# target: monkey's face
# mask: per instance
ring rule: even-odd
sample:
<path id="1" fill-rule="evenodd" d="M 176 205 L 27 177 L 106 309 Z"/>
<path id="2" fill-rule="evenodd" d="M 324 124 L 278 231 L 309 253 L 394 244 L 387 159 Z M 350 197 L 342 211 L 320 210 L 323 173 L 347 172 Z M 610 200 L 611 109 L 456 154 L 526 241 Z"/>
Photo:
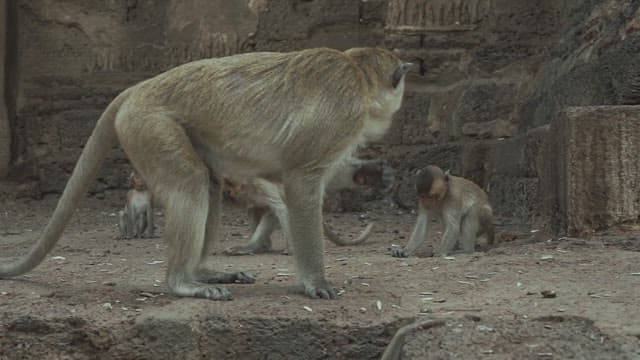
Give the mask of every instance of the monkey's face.
<path id="1" fill-rule="evenodd" d="M 230 201 L 235 203 L 238 202 L 238 198 L 237 193 L 233 189 L 225 188 L 223 191 L 223 196 L 225 200 Z"/>
<path id="2" fill-rule="evenodd" d="M 357 171 L 356 171 L 353 177 L 354 182 L 358 185 L 365 186 L 373 186 L 378 185 L 383 183 L 383 175 L 384 169 L 379 165 L 365 165 Z"/>
<path id="3" fill-rule="evenodd" d="M 134 189 L 138 191 L 144 191 L 147 189 L 146 184 L 143 178 L 136 174 L 131 177 L 131 184 Z"/>
<path id="4" fill-rule="evenodd" d="M 419 193 L 420 200 L 421 204 L 425 209 L 434 210 L 438 209 L 442 206 L 442 202 L 446 194 L 448 187 L 448 183 L 443 179 L 434 179 L 431 187 L 428 191 Z"/>
<path id="5" fill-rule="evenodd" d="M 242 203 L 244 199 L 244 192 L 245 190 L 243 185 L 234 183 L 229 180 L 225 178 L 224 183 L 223 195 L 224 199 L 238 204 Z"/>

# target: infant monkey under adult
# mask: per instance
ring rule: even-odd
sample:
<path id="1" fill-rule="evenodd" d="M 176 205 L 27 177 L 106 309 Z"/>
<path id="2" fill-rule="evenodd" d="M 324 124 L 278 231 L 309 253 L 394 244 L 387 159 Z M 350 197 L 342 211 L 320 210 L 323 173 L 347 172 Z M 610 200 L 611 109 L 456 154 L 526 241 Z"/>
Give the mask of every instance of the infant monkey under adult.
<path id="1" fill-rule="evenodd" d="M 153 217 L 152 196 L 146 185 L 146 183 L 142 177 L 134 171 L 129 175 L 129 181 L 132 187 L 127 194 L 127 200 L 123 210 L 118 212 L 120 237 L 123 239 L 128 239 L 133 237 L 138 238 L 152 238 L 154 235 L 154 224 Z"/>
<path id="2" fill-rule="evenodd" d="M 431 214 L 437 215 L 442 219 L 445 229 L 441 242 L 435 249 L 434 256 L 445 256 L 451 254 L 459 239 L 462 252 L 467 253 L 474 252 L 477 238 L 485 234 L 489 246 L 494 244 L 494 231 L 492 209 L 488 201 L 488 196 L 478 185 L 464 178 L 453 176 L 434 165 L 430 165 L 416 173 L 415 184 L 419 199 L 419 208 L 416 223 L 408 244 L 404 247 L 392 247 L 392 257 L 407 257 L 413 254 L 416 249 L 423 244 L 427 237 L 427 229 L 428 219 Z"/>
<path id="3" fill-rule="evenodd" d="M 281 186 L 270 186 L 261 182 L 234 183 L 228 179 L 224 181 L 224 196 L 234 204 L 246 207 L 251 223 L 251 230 L 252 234 L 247 244 L 234 246 L 225 249 L 224 253 L 228 255 L 247 255 L 268 252 L 272 249 L 271 235 L 276 228 L 282 227 L 286 243 L 285 254 L 291 254 L 290 240 L 287 236 L 286 220 L 288 216 L 288 210 L 284 202 L 284 194 Z M 327 185 L 327 190 L 351 189 L 364 186 L 377 187 L 387 189 L 393 184 L 395 171 L 380 160 L 365 160 L 352 157 L 336 166 L 332 176 Z M 374 224 L 370 223 L 359 236 L 353 239 L 343 239 L 335 233 L 328 223 L 323 222 L 324 235 L 337 246 L 350 246 L 359 244 L 367 240 L 371 233 Z M 285 223 L 285 227 L 280 226 Z"/>

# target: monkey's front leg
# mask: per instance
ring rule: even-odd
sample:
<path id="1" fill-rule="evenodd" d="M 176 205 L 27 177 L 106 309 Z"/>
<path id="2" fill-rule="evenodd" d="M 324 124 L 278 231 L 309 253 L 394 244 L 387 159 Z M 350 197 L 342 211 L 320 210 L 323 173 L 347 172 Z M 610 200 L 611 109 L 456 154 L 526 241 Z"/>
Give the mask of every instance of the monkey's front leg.
<path id="1" fill-rule="evenodd" d="M 322 177 L 318 174 L 312 175 L 291 177 L 285 180 L 285 191 L 288 210 L 288 226 L 283 226 L 284 237 L 291 240 L 295 260 L 300 280 L 304 287 L 305 294 L 312 298 L 335 299 L 338 292 L 326 281 L 324 272 L 323 249 L 324 245 L 322 227 Z"/>
<path id="2" fill-rule="evenodd" d="M 453 251 L 458 240 L 460 236 L 460 215 L 454 211 L 448 211 L 443 213 L 443 219 L 445 230 L 441 242 L 434 252 L 434 256 L 445 256 L 450 255 Z"/>
<path id="3" fill-rule="evenodd" d="M 421 205 L 419 208 L 415 226 L 409 241 L 405 247 L 392 247 L 392 256 L 397 257 L 407 257 L 412 255 L 418 247 L 420 247 L 425 241 L 427 237 L 428 213 Z"/>

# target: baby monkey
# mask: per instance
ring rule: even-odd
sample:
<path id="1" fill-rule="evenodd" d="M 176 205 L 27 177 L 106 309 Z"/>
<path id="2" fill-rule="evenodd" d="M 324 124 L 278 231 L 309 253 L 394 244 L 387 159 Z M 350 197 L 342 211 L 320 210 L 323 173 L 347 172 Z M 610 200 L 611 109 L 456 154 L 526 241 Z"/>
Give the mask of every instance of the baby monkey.
<path id="1" fill-rule="evenodd" d="M 432 214 L 439 216 L 443 221 L 445 229 L 441 242 L 434 250 L 434 256 L 445 256 L 452 253 L 459 238 L 462 252 L 471 254 L 475 249 L 476 239 L 482 235 L 486 235 L 488 245 L 494 245 L 494 233 L 492 209 L 488 202 L 488 196 L 478 185 L 464 178 L 453 176 L 434 165 L 430 165 L 419 171 L 415 178 L 415 184 L 419 200 L 419 207 L 417 221 L 408 244 L 404 247 L 392 247 L 392 257 L 408 257 L 427 239 L 427 231 L 428 217 Z"/>
<path id="2" fill-rule="evenodd" d="M 224 252 L 228 255 L 246 255 L 267 252 L 271 250 L 271 235 L 275 229 L 287 224 L 288 210 L 283 200 L 284 196 L 282 187 L 267 181 L 255 180 L 249 183 L 235 182 L 224 177 L 224 197 L 232 203 L 241 206 L 246 206 L 250 217 L 252 234 L 247 244 L 228 248 Z M 356 158 L 350 158 L 338 167 L 327 186 L 328 190 L 336 190 L 354 188 L 362 186 L 389 188 L 395 179 L 394 170 L 379 160 L 364 160 Z M 323 222 L 323 232 L 328 239 L 338 246 L 350 246 L 362 243 L 368 239 L 372 231 L 373 223 L 368 224 L 359 236 L 353 239 L 344 239 L 337 235 L 328 223 Z M 286 247 L 283 253 L 287 254 L 291 253 L 289 246 L 288 226 L 281 227 L 285 235 Z"/>
<path id="3" fill-rule="evenodd" d="M 119 211 L 119 228 L 121 238 L 128 239 L 133 237 L 138 238 L 152 238 L 154 235 L 153 210 L 152 205 L 152 197 L 143 178 L 135 172 L 132 172 L 129 178 L 132 189 L 127 192 L 127 201 L 123 210 Z"/>

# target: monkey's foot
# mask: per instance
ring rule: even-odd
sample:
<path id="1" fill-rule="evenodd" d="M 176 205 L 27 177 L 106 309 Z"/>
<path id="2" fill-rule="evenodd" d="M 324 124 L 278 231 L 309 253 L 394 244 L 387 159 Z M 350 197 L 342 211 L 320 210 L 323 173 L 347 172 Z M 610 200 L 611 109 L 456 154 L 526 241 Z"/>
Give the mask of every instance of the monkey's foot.
<path id="1" fill-rule="evenodd" d="M 235 283 L 250 284 L 256 282 L 256 275 L 252 273 L 248 272 L 222 272 L 211 270 L 205 269 L 201 269 L 197 271 L 196 276 L 197 280 L 206 283 Z"/>
<path id="2" fill-rule="evenodd" d="M 223 254 L 231 256 L 237 256 L 250 255 L 269 252 L 268 251 L 271 249 L 262 247 L 253 247 L 249 245 L 245 246 L 235 246 L 229 247 L 223 250 Z"/>
<path id="3" fill-rule="evenodd" d="M 404 248 L 396 246 L 393 246 L 391 250 L 391 255 L 394 257 L 398 257 L 402 258 L 407 257 L 409 256 L 408 252 L 406 252 Z"/>
<path id="4" fill-rule="evenodd" d="M 338 295 L 337 290 L 333 287 L 325 280 L 320 280 L 322 281 L 306 282 L 304 284 L 304 288 L 305 294 L 309 297 L 313 299 L 336 299 Z"/>
<path id="5" fill-rule="evenodd" d="M 212 286 L 195 282 L 182 282 L 172 287 L 171 291 L 177 296 L 201 298 L 212 300 L 232 300 L 232 294 L 226 287 Z"/>

